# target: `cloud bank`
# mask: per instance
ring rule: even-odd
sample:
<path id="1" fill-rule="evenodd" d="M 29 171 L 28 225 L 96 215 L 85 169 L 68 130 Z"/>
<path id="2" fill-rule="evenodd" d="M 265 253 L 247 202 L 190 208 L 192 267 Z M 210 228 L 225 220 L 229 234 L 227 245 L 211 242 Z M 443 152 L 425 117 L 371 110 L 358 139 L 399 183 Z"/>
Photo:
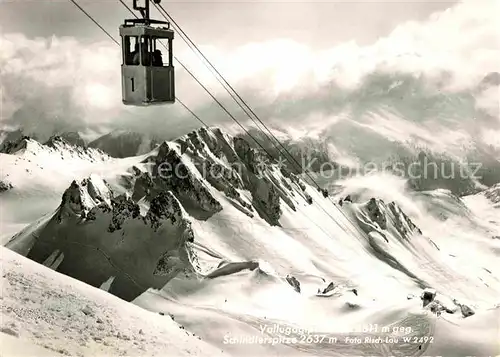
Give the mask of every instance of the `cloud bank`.
<path id="1" fill-rule="evenodd" d="M 227 53 L 208 45 L 199 47 L 265 121 L 276 127 L 295 125 L 295 136 L 327 130 L 333 125 L 337 127 L 347 121 L 360 121 L 366 130 L 374 130 L 376 114 L 387 120 L 390 112 L 401 121 L 412 121 L 411 127 L 395 126 L 403 134 L 388 133 L 399 139 L 408 139 L 408 128 L 423 137 L 435 125 L 444 130 L 451 123 L 458 134 L 470 135 L 471 120 L 476 117 L 488 135 L 500 125 L 498 113 L 498 86 L 479 90 L 477 86 L 488 73 L 500 72 L 500 29 L 494 16 L 500 11 L 500 0 L 476 0 L 461 3 L 446 11 L 434 14 L 425 22 L 411 22 L 400 25 L 388 36 L 369 46 L 359 46 L 354 42 L 344 43 L 323 51 L 312 51 L 307 45 L 284 39 L 271 39 L 264 43 L 248 43 Z M 0 54 L 2 104 L 1 121 L 3 125 L 20 125 L 29 130 L 46 132 L 79 130 L 96 132 L 122 129 L 177 136 L 201 124 L 179 105 L 156 108 L 125 108 L 121 102 L 120 65 L 120 49 L 110 41 L 84 45 L 73 38 L 41 38 L 29 39 L 19 34 L 5 34 L 1 37 Z M 231 120 L 193 80 L 177 65 L 177 96 L 209 124 L 235 125 Z M 194 54 L 178 45 L 177 57 L 243 122 L 245 117 Z M 462 109 L 463 118 L 451 112 L 455 108 Z"/>

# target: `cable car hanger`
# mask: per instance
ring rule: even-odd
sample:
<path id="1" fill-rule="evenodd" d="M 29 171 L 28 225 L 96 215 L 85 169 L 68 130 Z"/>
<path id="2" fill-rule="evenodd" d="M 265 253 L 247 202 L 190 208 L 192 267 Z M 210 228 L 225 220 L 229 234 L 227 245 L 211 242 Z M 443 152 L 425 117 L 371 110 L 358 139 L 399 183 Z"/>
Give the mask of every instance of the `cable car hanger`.
<path id="1" fill-rule="evenodd" d="M 133 0 L 133 8 L 141 13 L 142 18 L 132 19 L 125 19 L 119 30 L 122 41 L 122 101 L 125 105 L 140 106 L 171 104 L 175 103 L 175 81 L 173 61 L 173 44 L 174 32 L 170 27 L 170 22 L 150 19 L 149 0 L 144 0 L 144 6 L 138 6 L 138 0 Z M 163 56 L 162 52 L 157 46 L 163 38 L 167 44 L 165 48 L 168 56 Z M 161 0 L 153 0 L 155 4 L 159 4 Z M 154 27 L 153 24 L 167 26 Z"/>
<path id="2" fill-rule="evenodd" d="M 143 18 L 142 19 L 136 18 L 138 19 L 133 19 L 125 20 L 125 23 L 129 22 L 132 23 L 144 23 L 145 25 L 156 24 L 166 24 L 169 29 L 171 24 L 167 21 L 163 21 L 150 19 L 150 11 L 149 0 L 144 0 L 146 5 L 142 6 L 138 6 L 138 0 L 133 0 L 133 9 L 140 12 Z M 154 0 L 152 1 L 156 4 L 160 4 L 162 0 Z"/>

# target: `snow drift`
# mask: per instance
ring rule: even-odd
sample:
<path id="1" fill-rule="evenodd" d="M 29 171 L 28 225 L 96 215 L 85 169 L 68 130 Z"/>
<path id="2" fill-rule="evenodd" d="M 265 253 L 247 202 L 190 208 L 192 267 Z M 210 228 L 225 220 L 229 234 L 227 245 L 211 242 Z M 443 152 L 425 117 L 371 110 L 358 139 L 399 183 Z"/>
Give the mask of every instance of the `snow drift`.
<path id="1" fill-rule="evenodd" d="M 169 317 L 150 312 L 123 301 L 103 291 L 53 271 L 0 246 L 2 273 L 1 283 L 0 338 L 2 356 L 53 356 L 57 355 L 76 356 L 97 355 L 158 356 L 165 355 L 165 351 L 175 356 L 202 355 L 222 355 L 221 351 L 201 340 Z"/>

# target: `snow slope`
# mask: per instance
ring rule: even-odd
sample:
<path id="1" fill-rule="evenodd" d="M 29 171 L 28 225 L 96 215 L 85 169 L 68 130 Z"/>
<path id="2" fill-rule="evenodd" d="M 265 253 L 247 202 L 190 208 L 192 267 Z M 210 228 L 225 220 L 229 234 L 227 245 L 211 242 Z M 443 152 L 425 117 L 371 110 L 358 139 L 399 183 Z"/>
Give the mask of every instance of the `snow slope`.
<path id="1" fill-rule="evenodd" d="M 138 356 L 163 356 L 167 354 L 174 356 L 217 356 L 222 355 L 221 351 L 204 342 L 172 320 L 170 316 L 150 312 L 128 303 L 102 290 L 98 289 L 42 266 L 0 246 L 0 256 L 2 264 L 1 293 L 1 302 L 0 355 L 5 356 L 105 356 L 117 355 Z"/>
<path id="2" fill-rule="evenodd" d="M 259 225 L 247 223 L 240 219 L 236 226 L 234 217 L 218 221 L 207 235 L 200 230 L 196 238 L 200 245 L 209 246 L 223 257 L 230 248 L 235 260 L 255 258 L 255 246 L 265 245 L 269 236 L 275 241 L 285 235 L 293 237 L 294 242 L 278 244 L 283 249 L 289 248 L 286 269 L 277 263 L 285 261 L 283 251 L 259 250 L 261 268 L 253 271 L 241 271 L 236 274 L 196 283 L 177 277 L 161 291 L 150 290 L 134 301 L 149 310 L 168 309 L 188 328 L 238 355 L 266 354 L 355 356 L 362 355 L 388 356 L 393 355 L 489 356 L 499 354 L 498 336 L 500 312 L 496 307 L 499 301 L 499 273 L 496 262 L 499 257 L 491 249 L 499 249 L 494 240 L 480 237 L 480 229 L 467 221 L 447 233 L 451 236 L 444 241 L 440 239 L 448 223 L 431 218 L 437 235 L 427 226 L 423 236 L 416 235 L 407 241 L 396 229 L 399 215 L 389 214 L 391 205 L 376 201 L 382 216 L 387 218 L 387 229 L 380 229 L 379 224 L 369 217 L 370 201 L 359 204 L 344 203 L 342 209 L 354 219 L 364 220 L 364 228 L 370 233 L 368 238 L 338 212 L 330 211 L 339 226 L 335 229 L 326 214 L 312 205 L 305 209 L 315 222 L 334 237 L 329 239 L 324 232 L 315 232 L 314 226 L 300 221 L 298 213 L 292 216 L 297 228 L 302 223 L 302 229 L 285 228 L 281 234 Z M 272 327 L 276 324 L 282 328 L 293 326 L 310 329 L 312 335 L 329 336 L 320 343 L 288 343 L 288 347 L 257 344 L 245 345 L 224 343 L 224 337 L 279 336 L 276 331 L 264 335 L 261 331 L 262 326 Z M 379 330 L 372 335 L 398 335 L 381 333 L 382 326 L 406 330 L 413 342 L 408 345 L 400 339 L 395 343 L 355 343 L 354 336 L 364 341 L 368 334 L 360 332 L 363 328 L 374 329 L 376 324 Z M 422 302 L 417 298 L 421 291 L 419 287 L 432 286 L 438 289 L 438 299 L 456 312 L 437 316 L 422 307 Z M 477 313 L 471 317 L 463 318 L 453 299 L 471 304 Z M 291 272 L 301 282 L 301 293 L 297 294 L 283 279 L 285 272 Z M 336 286 L 329 298 L 316 293 L 318 288 L 324 289 L 331 280 Z M 436 195 L 444 199 L 433 207 L 436 211 L 449 202 L 449 196 Z M 415 205 L 422 215 L 417 221 L 426 223 L 425 206 Z M 472 210 L 473 223 L 485 212 Z M 322 196 L 311 191 L 312 201 L 321 200 Z M 227 242 L 223 247 L 215 241 L 222 239 Z M 351 288 L 357 288 L 358 296 L 351 294 Z M 382 255 L 378 256 L 372 251 L 378 248 Z M 330 338 L 338 338 L 333 348 Z M 434 241 L 446 243 L 438 248 Z M 471 236 L 477 240 L 467 244 Z M 456 250 L 465 242 L 463 250 Z M 410 226 L 402 217 L 403 225 Z M 458 199 L 455 209 L 461 205 Z M 383 233 L 389 241 L 382 238 Z"/>

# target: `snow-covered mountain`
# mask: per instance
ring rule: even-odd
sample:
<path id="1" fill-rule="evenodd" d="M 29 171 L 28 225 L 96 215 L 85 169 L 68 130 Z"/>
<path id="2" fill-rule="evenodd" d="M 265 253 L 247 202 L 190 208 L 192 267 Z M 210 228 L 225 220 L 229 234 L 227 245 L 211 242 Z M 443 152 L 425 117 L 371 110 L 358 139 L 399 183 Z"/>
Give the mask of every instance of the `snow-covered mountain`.
<path id="1" fill-rule="evenodd" d="M 1 129 L 0 132 L 0 152 L 3 152 L 5 144 L 9 143 L 10 142 L 19 140 L 24 134 L 23 134 L 22 130 L 19 129 L 15 130 L 9 130 Z"/>
<path id="2" fill-rule="evenodd" d="M 124 262 L 126 257 L 144 249 L 145 257 L 131 259 L 143 267 L 147 266 L 146 260 L 151 259 L 151 267 L 144 270 L 145 279 L 135 278 L 132 286 L 126 275 L 142 271 L 137 265 L 123 268 L 125 276 L 115 280 L 110 290 L 123 298 L 131 300 L 141 293 L 133 285 L 160 288 L 180 270 L 190 269 L 195 272 L 192 259 L 196 259 L 189 244 L 195 239 L 188 216 L 200 220 L 205 220 L 222 210 L 224 206 L 208 186 L 222 194 L 225 200 L 244 215 L 253 218 L 256 213 L 270 225 L 278 225 L 282 210 L 280 199 L 292 210 L 296 210 L 296 204 L 312 204 L 311 196 L 304 192 L 305 186 L 294 174 L 286 173 L 286 177 L 278 170 L 264 163 L 262 155 L 241 139 L 232 139 L 219 130 L 208 131 L 202 128 L 172 143 L 166 142 L 139 163 L 145 171 L 135 166 L 131 166 L 131 173 L 122 179 L 124 188 L 129 192 L 118 195 L 101 179 L 95 176 L 79 181 L 74 181 L 64 193 L 60 205 L 50 220 L 28 227 L 11 241 L 7 246 L 39 262 L 46 261 L 48 252 L 51 260 L 57 259 L 59 253 L 66 257 L 59 262 L 58 270 L 73 276 L 72 271 L 78 271 L 76 278 L 98 286 L 110 277 L 122 274 L 114 268 L 106 274 L 104 267 L 96 270 L 93 262 L 104 259 L 104 265 L 108 264 L 107 260 Z M 82 246 L 89 246 L 89 257 L 82 259 Z M 68 247 L 60 249 L 67 241 L 68 234 L 76 238 Z M 139 230 L 148 244 L 134 238 Z M 163 173 L 165 164 L 171 164 L 172 172 Z M 164 240 L 164 235 L 176 237 L 172 242 Z M 110 238 L 103 238 L 99 232 L 111 234 Z M 151 272 L 161 272 L 158 277 L 149 276 Z M 118 287 L 123 278 L 126 287 Z M 91 277 L 97 271 L 101 277 Z M 141 207 L 146 214 L 141 215 Z"/>
<path id="3" fill-rule="evenodd" d="M 272 136 L 269 132 L 253 128 L 246 133 L 238 135 L 256 149 L 264 149 L 270 154 L 272 158 L 277 158 L 282 160 L 284 166 L 290 171 L 296 174 L 300 174 L 306 171 L 313 172 L 317 172 L 326 168 L 335 169 L 341 166 L 332 160 L 332 156 L 329 152 L 328 146 L 323 140 L 305 137 L 299 140 L 294 140 L 282 132 L 277 135 L 277 129 L 271 130 Z"/>
<path id="4" fill-rule="evenodd" d="M 422 353 L 448 356 L 497 355 L 495 321 L 499 316 L 500 273 L 496 263 L 500 249 L 498 211 L 490 200 L 496 188 L 463 199 L 444 189 L 422 192 L 411 191 L 403 177 L 371 175 L 339 180 L 337 193 L 330 197 L 293 173 L 271 161 L 242 137 L 233 137 L 216 128 L 196 130 L 172 142 L 165 142 L 144 155 L 115 159 L 93 149 L 78 149 L 57 138 L 50 147 L 25 138 L 10 154 L 1 154 L 8 164 L 2 172 L 2 181 L 8 176 L 13 188 L 2 192 L 2 211 L 21 212 L 16 198 L 39 205 L 30 224 L 12 234 L 7 247 L 43 265 L 40 274 L 49 276 L 48 267 L 154 312 L 169 313 L 190 332 L 230 355 L 260 354 L 321 355 L 418 355 Z M 28 315 L 9 315 L 7 306 L 16 307 L 13 297 L 8 299 L 2 314 L 17 326 L 29 326 Z M 35 264 L 11 253 L 2 260 L 19 266 L 22 272 Z M 11 297 L 20 279 L 7 274 L 3 280 Z M 90 344 L 116 355 L 115 340 L 107 350 L 102 339 Z M 68 351 L 78 350 L 77 342 L 68 341 Z M 377 342 L 376 337 L 397 339 L 397 342 Z M 15 218 L 2 216 L 2 224 L 15 222 Z M 249 338 L 268 338 L 269 342 L 250 342 Z M 292 327 L 310 330 L 310 338 Z M 26 274 L 23 281 L 30 281 L 32 274 Z M 45 289 L 37 289 L 32 300 Z M 59 276 L 66 286 L 73 284 Z M 53 199 L 43 199 L 48 191 Z M 152 334 L 143 328 L 148 340 Z M 423 301 L 418 298 L 426 288 Z M 33 171 L 25 176 L 25 167 Z M 321 341 L 313 336 L 325 336 Z"/>
<path id="5" fill-rule="evenodd" d="M 77 11 L 81 10 L 106 31 L 113 20 L 98 3 L 73 7 L 74 26 L 45 20 L 34 1 L 23 11 L 15 0 L 0 14 L 17 23 L 0 36 L 0 356 L 255 356 L 500 357 L 500 103 L 499 0 L 463 1 L 378 4 L 338 4 L 328 13 L 312 4 L 300 4 L 303 14 L 316 25 L 327 18 L 334 28 L 343 27 L 329 46 L 326 26 L 308 40 L 298 25 L 283 38 L 286 16 L 265 36 L 236 36 L 239 21 L 218 21 L 232 32 L 222 38 L 207 33 L 201 47 L 218 66 L 215 71 L 186 48 L 173 49 L 189 70 L 176 71 L 177 104 L 144 108 L 124 106 L 120 98 L 120 47 L 105 39 L 93 41 L 76 21 L 94 26 Z M 252 11 L 273 20 L 281 10 L 265 3 L 263 11 L 248 6 L 246 26 Z M 227 17 L 215 11 L 209 19 Z"/>
<path id="6" fill-rule="evenodd" d="M 430 165 L 437 165 L 446 176 L 457 170 L 470 170 L 476 172 L 477 180 L 455 175 L 454 179 L 441 180 L 438 187 L 434 182 L 415 182 L 414 189 L 429 190 L 439 187 L 449 189 L 460 196 L 472 193 L 476 181 L 487 186 L 500 182 L 500 148 L 498 140 L 499 117 L 498 104 L 498 73 L 494 72 L 485 75 L 484 79 L 469 88 L 456 88 L 452 86 L 453 76 L 443 72 L 440 82 L 421 73 L 404 73 L 379 71 L 366 76 L 355 88 L 348 90 L 333 83 L 326 84 L 320 93 L 315 91 L 304 98 L 285 96 L 276 101 L 276 106 L 266 114 L 283 141 L 295 146 L 302 141 L 315 142 L 315 148 L 330 160 L 341 165 L 356 168 L 369 166 L 381 169 L 390 163 L 406 166 L 419 163 L 419 156 L 425 153 Z M 347 177 L 345 171 L 332 174 L 330 178 Z"/>
<path id="7" fill-rule="evenodd" d="M 43 138 L 39 137 L 36 133 L 26 133 L 23 129 L 0 129 L 0 152 L 4 152 L 6 150 L 6 146 L 10 146 L 13 143 L 18 142 L 21 138 L 25 137 L 29 137 L 34 140 L 41 142 L 43 142 Z M 48 143 L 53 137 L 59 137 L 63 139 L 68 143 L 72 145 L 84 147 L 87 145 L 85 141 L 78 132 L 55 132 L 51 137 L 45 138 Z"/>
<path id="8" fill-rule="evenodd" d="M 12 234 L 46 214 L 56 207 L 65 188 L 75 178 L 87 176 L 92 172 L 112 172 L 117 169 L 112 158 L 101 151 L 72 145 L 60 137 L 52 137 L 47 144 L 42 144 L 30 137 L 22 136 L 18 140 L 9 142 L 0 154 L 1 168 L 0 180 L 10 189 L 4 190 L 0 201 L 1 219 L 0 223 L 2 227 L 1 234 L 2 243 Z"/>
<path id="9" fill-rule="evenodd" d="M 85 141 L 78 132 L 64 132 L 53 136 L 49 138 L 45 145 L 50 145 L 50 142 L 54 140 L 56 138 L 61 138 L 66 142 L 74 146 L 77 146 L 85 148 L 87 146 Z"/>
<path id="10" fill-rule="evenodd" d="M 56 272 L 18 255 L 4 247 L 0 247 L 0 254 L 2 265 L 2 273 L 0 293 L 1 304 L 0 317 L 1 324 L 0 335 L 1 353 L 5 356 L 25 356 L 92 355 L 163 356 L 167 350 L 175 356 L 209 355 L 221 356 L 222 352 L 185 330 L 184 326 L 174 322 L 170 316 L 150 312 L 123 301 L 103 291 Z"/>

